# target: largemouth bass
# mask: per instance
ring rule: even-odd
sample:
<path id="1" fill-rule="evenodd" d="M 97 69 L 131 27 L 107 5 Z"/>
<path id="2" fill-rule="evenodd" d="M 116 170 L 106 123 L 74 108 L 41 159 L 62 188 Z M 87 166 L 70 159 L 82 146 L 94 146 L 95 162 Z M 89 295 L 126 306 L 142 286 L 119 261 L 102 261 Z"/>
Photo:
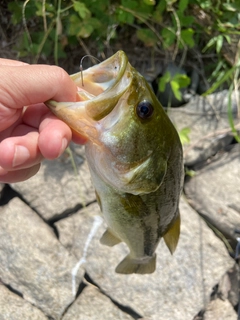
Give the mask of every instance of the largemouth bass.
<path id="1" fill-rule="evenodd" d="M 101 63 L 71 76 L 78 86 L 79 102 L 61 102 L 49 101 L 45 103 L 56 116 L 64 121 L 75 131 L 87 137 L 86 155 L 96 193 L 97 200 L 108 227 L 100 240 L 102 244 L 113 246 L 122 241 L 126 243 L 130 251 L 128 255 L 117 267 L 115 272 L 125 274 L 137 273 L 142 274 L 155 272 L 156 256 L 155 251 L 162 236 L 171 253 L 175 250 L 178 242 L 180 231 L 179 199 L 182 187 L 183 167 L 182 148 L 177 132 L 147 82 L 130 64 L 126 55 L 123 51 L 119 51 L 114 55 Z"/>

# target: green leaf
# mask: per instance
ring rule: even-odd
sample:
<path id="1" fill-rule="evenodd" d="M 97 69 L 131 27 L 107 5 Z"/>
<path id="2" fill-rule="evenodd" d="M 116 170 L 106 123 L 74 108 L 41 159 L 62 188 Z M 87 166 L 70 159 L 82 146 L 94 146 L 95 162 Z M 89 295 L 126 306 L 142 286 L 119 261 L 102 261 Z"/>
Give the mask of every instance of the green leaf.
<path id="1" fill-rule="evenodd" d="M 182 30 L 183 28 L 184 27 L 188 27 L 193 25 L 194 23 L 194 17 L 192 16 L 187 16 L 182 13 L 178 11 L 177 13 L 181 24 Z"/>
<path id="2" fill-rule="evenodd" d="M 73 1 L 73 7 L 75 11 L 76 12 L 77 12 L 79 16 L 83 19 L 89 18 L 91 16 L 91 12 L 88 9 L 84 3 L 77 1 Z"/>
<path id="3" fill-rule="evenodd" d="M 135 18 L 132 14 L 121 9 L 118 9 L 117 12 L 117 19 L 120 23 L 127 24 L 133 24 Z"/>
<path id="4" fill-rule="evenodd" d="M 160 79 L 158 84 L 158 88 L 160 92 L 164 92 L 165 90 L 166 84 L 170 82 L 171 78 L 171 75 L 169 71 L 166 71 L 162 77 Z"/>
<path id="5" fill-rule="evenodd" d="M 240 143 L 240 136 L 238 132 L 235 127 L 234 120 L 232 104 L 232 93 L 234 88 L 233 83 L 232 83 L 229 90 L 228 95 L 228 118 L 230 126 L 232 130 L 234 136 L 237 142 Z"/>
<path id="6" fill-rule="evenodd" d="M 166 4 L 167 6 L 166 1 L 167 0 L 162 0 L 161 2 L 160 0 L 156 8 L 155 12 L 158 12 L 161 16 L 162 14 L 166 9 Z"/>
<path id="7" fill-rule="evenodd" d="M 143 0 L 144 3 L 148 5 L 154 6 L 156 3 L 156 1 L 154 0 Z"/>
<path id="8" fill-rule="evenodd" d="M 236 12 L 237 8 L 237 6 L 233 3 L 223 3 L 222 6 L 228 11 Z"/>
<path id="9" fill-rule="evenodd" d="M 77 36 L 81 37 L 82 38 L 87 38 L 91 35 L 94 30 L 93 26 L 91 24 L 87 23 L 86 24 L 82 24 L 81 26 L 81 30 L 78 32 Z"/>
<path id="10" fill-rule="evenodd" d="M 127 8 L 132 9 L 132 10 L 137 8 L 139 5 L 139 3 L 137 1 L 133 0 L 122 0 L 121 3 L 123 7 Z"/>
<path id="11" fill-rule="evenodd" d="M 189 46 L 191 48 L 195 45 L 194 38 L 193 40 L 194 30 L 190 28 L 187 29 L 181 31 L 181 37 L 185 44 Z"/>
<path id="12" fill-rule="evenodd" d="M 202 50 L 202 52 L 204 52 L 216 43 L 217 39 L 217 37 L 212 37 L 214 38 L 211 38 L 207 44 Z"/>
<path id="13" fill-rule="evenodd" d="M 68 31 L 68 35 L 72 35 L 76 36 L 81 30 L 81 25 L 82 21 L 80 19 L 76 14 L 72 14 L 71 16 L 70 14 L 69 20 Z"/>
<path id="14" fill-rule="evenodd" d="M 234 71 L 240 66 L 238 65 L 236 65 L 234 66 L 226 72 L 225 71 L 221 78 L 217 81 L 215 81 L 215 83 L 202 95 L 205 96 L 206 96 L 210 94 L 216 90 L 221 84 L 233 76 Z"/>
<path id="15" fill-rule="evenodd" d="M 227 40 L 228 44 L 231 44 L 231 39 L 229 35 L 224 35 L 225 39 Z"/>
<path id="16" fill-rule="evenodd" d="M 198 3 L 202 9 L 206 10 L 207 9 L 211 8 L 212 4 L 213 3 L 209 0 L 203 1 L 199 0 L 201 1 L 198 1 Z"/>
<path id="17" fill-rule="evenodd" d="M 156 45 L 158 39 L 154 32 L 149 29 L 145 28 L 140 28 L 142 29 L 138 29 L 136 34 L 137 34 L 138 39 L 144 42 L 145 45 L 149 47 L 152 47 Z"/>
<path id="18" fill-rule="evenodd" d="M 12 2 L 8 3 L 8 10 L 12 13 L 11 16 L 11 20 L 14 25 L 15 25 L 20 22 L 22 21 L 22 6 L 18 3 L 11 1 Z"/>
<path id="19" fill-rule="evenodd" d="M 181 128 L 180 132 L 178 132 L 182 145 L 187 144 L 190 142 L 190 138 L 189 135 L 191 131 L 192 130 L 188 127 L 186 127 L 182 129 Z"/>
<path id="20" fill-rule="evenodd" d="M 180 12 L 184 12 L 188 5 L 188 2 L 190 1 L 186 0 L 180 0 L 178 6 Z"/>
<path id="21" fill-rule="evenodd" d="M 182 97 L 181 91 L 179 90 L 180 88 L 179 83 L 177 81 L 173 80 L 169 82 L 171 83 L 170 84 L 174 95 L 177 100 L 181 101 Z"/>
<path id="22" fill-rule="evenodd" d="M 35 15 L 37 9 L 36 8 L 36 3 L 31 1 L 27 3 L 26 7 L 25 5 L 24 16 L 23 16 L 22 12 L 23 6 L 23 2 L 17 1 L 12 1 L 8 3 L 8 10 L 12 13 L 11 16 L 11 20 L 14 25 L 15 25 L 18 23 L 22 23 L 24 17 L 27 20 Z"/>
<path id="23" fill-rule="evenodd" d="M 51 3 L 45 2 L 44 9 L 45 14 L 49 17 L 50 15 L 52 18 L 54 12 L 55 13 L 56 13 L 56 9 L 53 4 L 54 3 Z M 36 9 L 37 9 L 35 13 L 37 16 L 41 16 L 42 18 L 43 14 L 43 1 L 40 2 L 36 1 L 35 0 Z"/>
<path id="24" fill-rule="evenodd" d="M 222 49 L 223 41 L 223 36 L 222 35 L 218 35 L 217 37 L 216 46 L 216 52 L 219 53 L 220 53 L 221 49 Z"/>
<path id="25" fill-rule="evenodd" d="M 166 47 L 166 49 L 170 47 L 175 41 L 176 37 L 176 32 L 173 30 L 169 28 L 163 28 L 161 33 L 163 38 L 163 45 L 165 49 Z"/>
<path id="26" fill-rule="evenodd" d="M 186 74 L 182 74 L 178 73 L 179 74 L 175 74 L 172 80 L 178 83 L 179 87 L 180 88 L 184 88 L 188 87 L 189 83 L 190 85 L 191 80 Z"/>
<path id="27" fill-rule="evenodd" d="M 191 177 L 194 177 L 196 175 L 196 171 L 192 170 L 189 170 L 187 168 L 185 174 Z"/>

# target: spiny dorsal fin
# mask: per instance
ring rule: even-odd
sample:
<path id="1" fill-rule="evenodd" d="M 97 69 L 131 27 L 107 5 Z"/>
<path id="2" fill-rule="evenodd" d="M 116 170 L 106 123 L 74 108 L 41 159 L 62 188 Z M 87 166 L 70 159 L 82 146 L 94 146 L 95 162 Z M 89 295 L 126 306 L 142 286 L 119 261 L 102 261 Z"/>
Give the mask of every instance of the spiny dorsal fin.
<path id="1" fill-rule="evenodd" d="M 180 215 L 178 211 L 178 215 L 174 223 L 168 231 L 163 237 L 166 244 L 171 253 L 172 254 L 173 254 L 177 246 L 180 234 Z"/>
<path id="2" fill-rule="evenodd" d="M 111 247 L 121 242 L 121 240 L 119 239 L 114 235 L 112 233 L 109 229 L 107 229 L 102 236 L 100 240 L 100 243 Z"/>

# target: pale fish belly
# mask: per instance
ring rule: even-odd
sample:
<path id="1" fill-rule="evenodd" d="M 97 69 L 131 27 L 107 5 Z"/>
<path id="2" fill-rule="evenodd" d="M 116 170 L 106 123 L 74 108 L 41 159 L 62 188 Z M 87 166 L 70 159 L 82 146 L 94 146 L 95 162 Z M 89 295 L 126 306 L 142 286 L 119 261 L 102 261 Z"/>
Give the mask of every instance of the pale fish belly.
<path id="1" fill-rule="evenodd" d="M 116 267 L 116 272 L 127 274 L 135 272 L 136 273 L 149 273 L 154 272 L 156 265 L 156 256 L 155 251 L 160 239 L 159 221 L 160 217 L 158 213 L 154 210 L 154 206 L 147 206 L 144 202 L 141 196 L 138 196 L 130 194 L 123 194 L 119 193 L 99 178 L 91 168 L 90 169 L 97 197 L 102 213 L 107 224 L 108 228 L 100 240 L 101 243 L 109 246 L 113 246 L 123 241 L 126 243 L 130 251 L 129 255 Z"/>

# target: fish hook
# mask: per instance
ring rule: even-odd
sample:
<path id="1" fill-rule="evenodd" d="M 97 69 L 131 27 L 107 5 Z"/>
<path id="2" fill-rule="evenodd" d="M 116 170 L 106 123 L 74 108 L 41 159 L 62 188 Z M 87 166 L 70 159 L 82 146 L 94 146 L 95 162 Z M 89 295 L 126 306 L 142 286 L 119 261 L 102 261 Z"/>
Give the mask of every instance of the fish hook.
<path id="1" fill-rule="evenodd" d="M 87 57 L 89 57 L 93 59 L 90 60 L 94 59 L 100 63 L 101 63 L 101 61 L 95 57 L 91 55 L 88 54 L 88 55 L 83 56 L 80 61 L 80 67 L 81 77 L 82 85 L 84 88 L 83 77 L 83 66 L 82 68 L 83 60 Z"/>

